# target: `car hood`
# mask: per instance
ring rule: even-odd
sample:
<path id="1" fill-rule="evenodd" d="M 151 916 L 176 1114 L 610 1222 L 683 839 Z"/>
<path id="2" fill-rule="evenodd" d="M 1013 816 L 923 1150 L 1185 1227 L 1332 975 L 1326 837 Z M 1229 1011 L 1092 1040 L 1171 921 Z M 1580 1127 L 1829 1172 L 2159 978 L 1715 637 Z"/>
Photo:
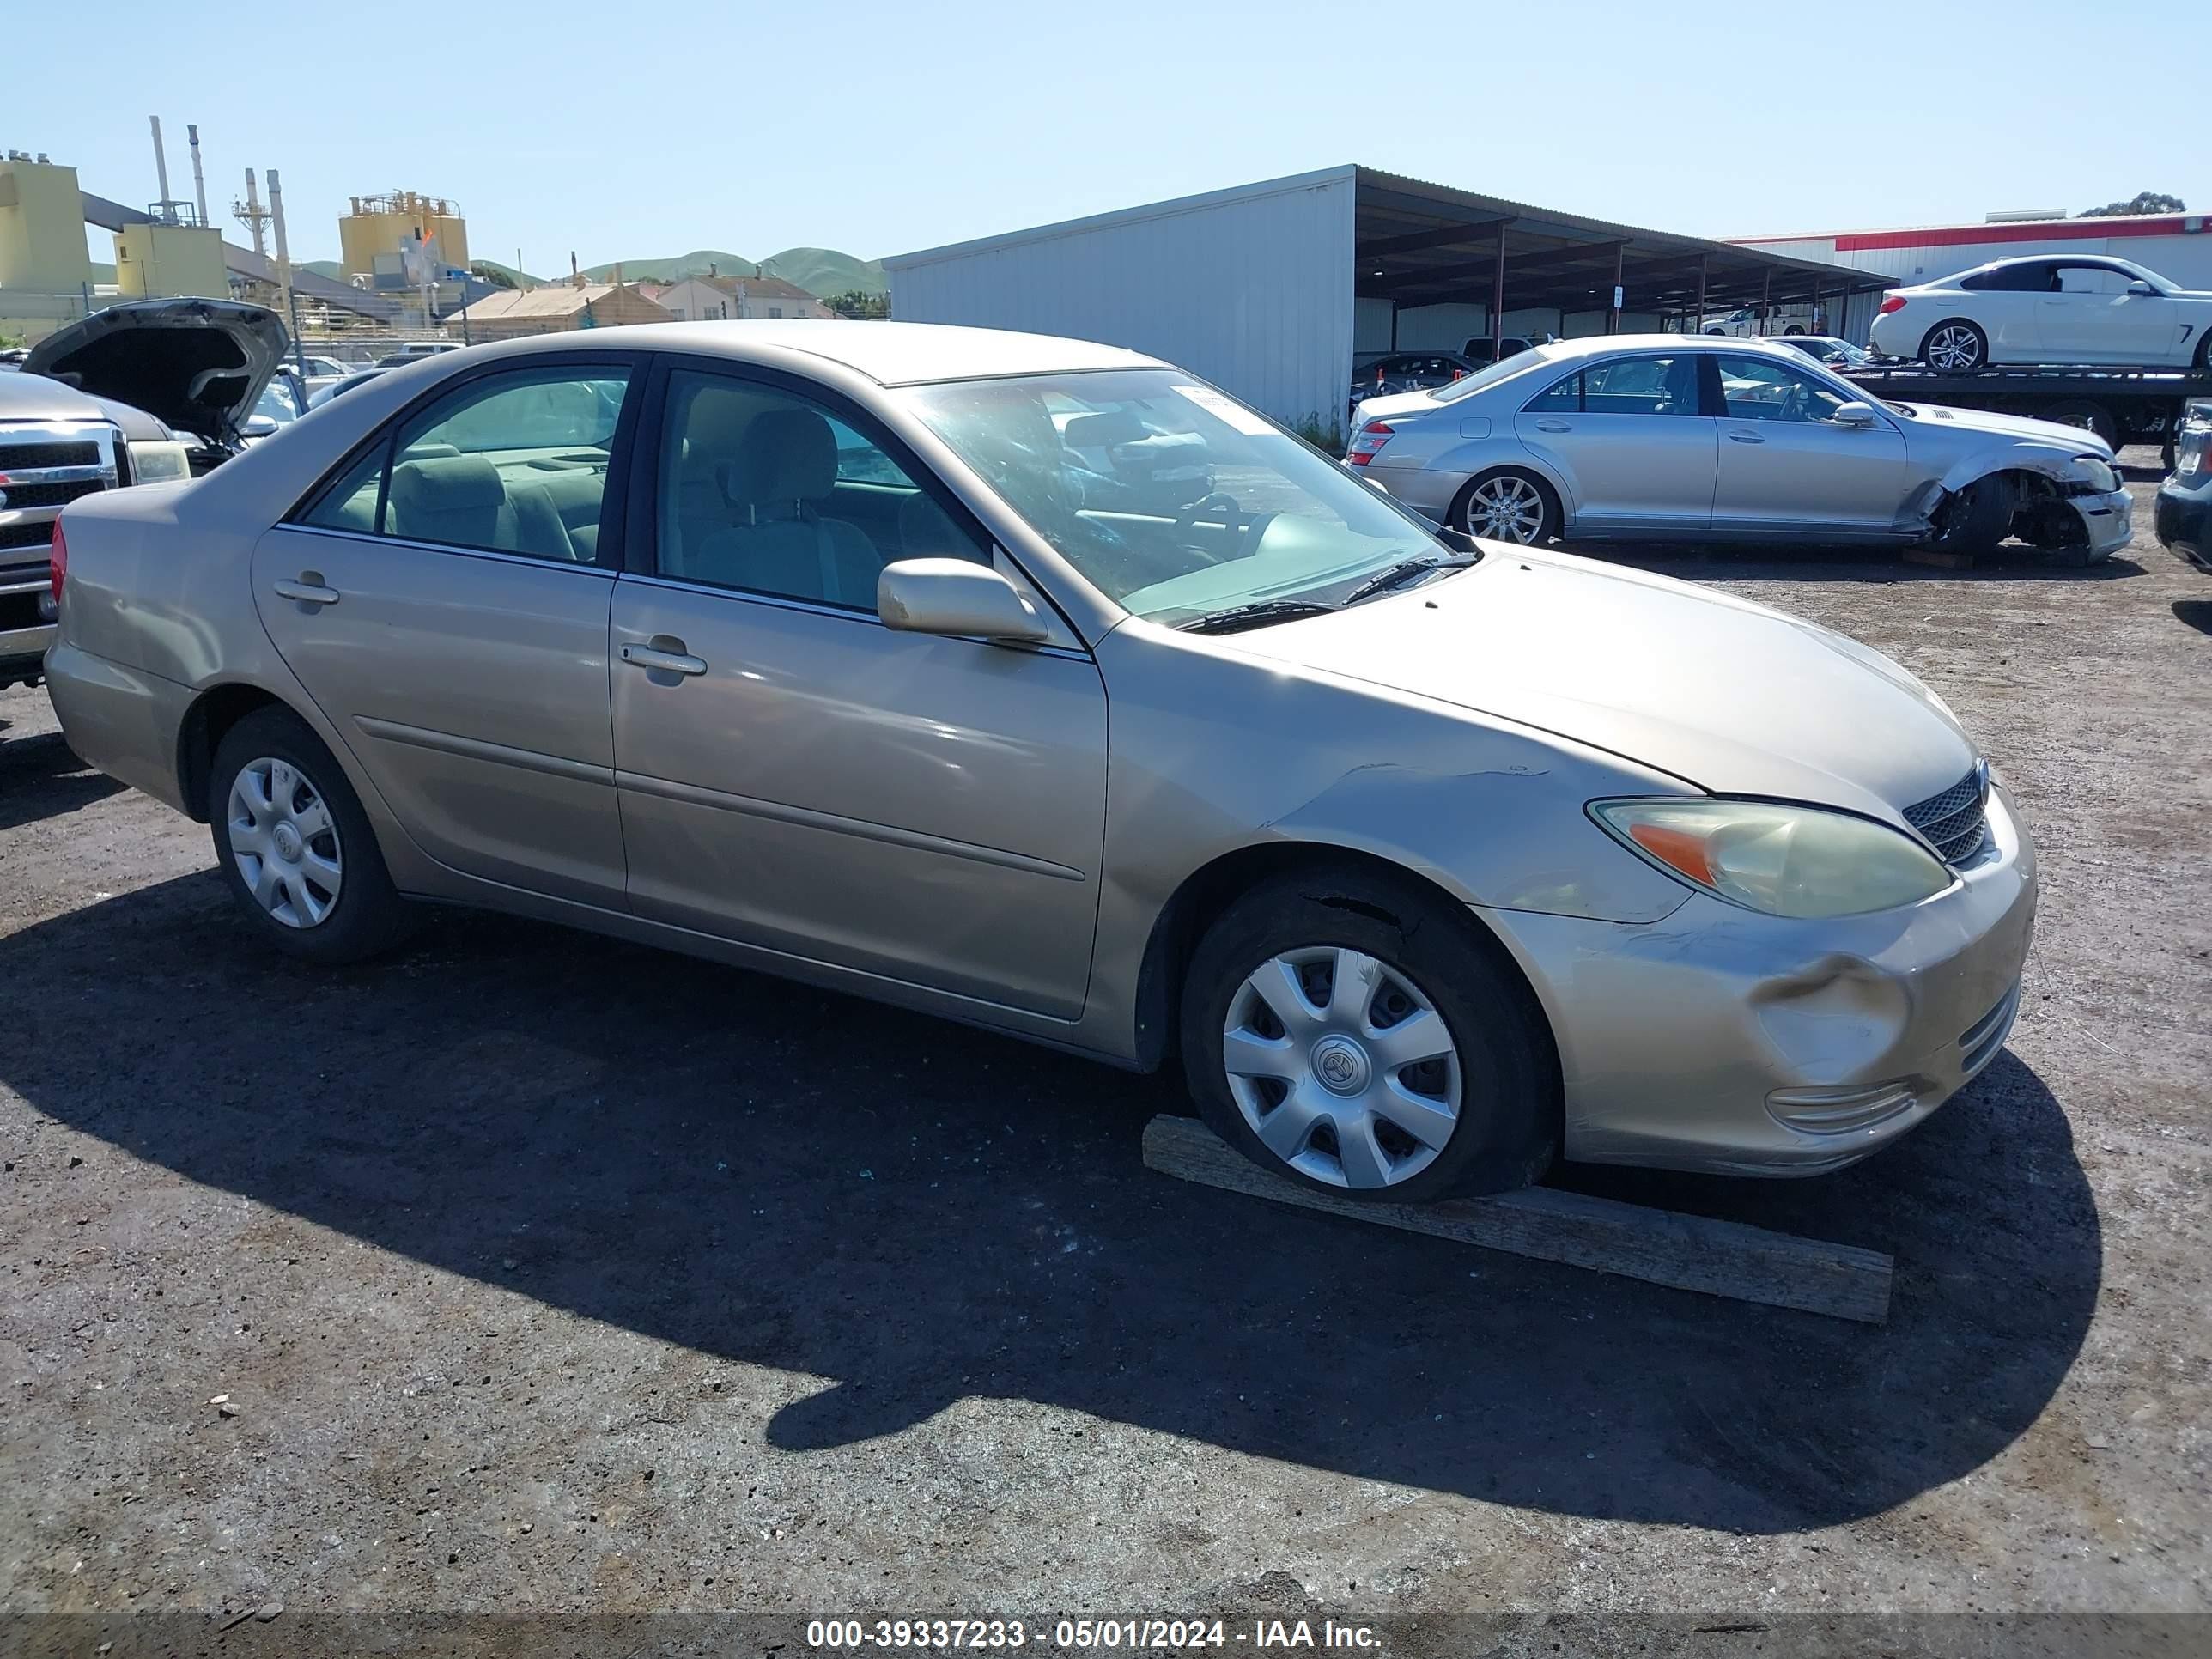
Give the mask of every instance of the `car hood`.
<path id="1" fill-rule="evenodd" d="M 1906 671 L 1858 642 L 1791 616 L 1714 591 L 1575 556 L 1486 544 L 1483 561 L 1468 570 L 1328 615 L 1221 638 L 1218 644 L 1534 726 L 1658 769 L 1710 792 L 1827 804 L 1895 820 L 1902 809 L 1957 784 L 1973 768 L 1978 752 L 1948 708 Z"/>
<path id="2" fill-rule="evenodd" d="M 1979 410 L 1926 404 L 1906 398 L 1904 405 L 1914 412 L 1906 418 L 1919 428 L 1999 435 L 2014 439 L 2034 441 L 2074 454 L 2095 454 L 2110 460 L 2114 453 L 2109 445 L 2088 429 L 2064 423 Z"/>
<path id="3" fill-rule="evenodd" d="M 115 304 L 51 334 L 33 348 L 24 367 L 96 397 L 112 398 L 151 414 L 169 426 L 214 441 L 236 443 L 244 422 L 281 362 L 289 337 L 276 312 L 234 301 L 170 299 Z"/>

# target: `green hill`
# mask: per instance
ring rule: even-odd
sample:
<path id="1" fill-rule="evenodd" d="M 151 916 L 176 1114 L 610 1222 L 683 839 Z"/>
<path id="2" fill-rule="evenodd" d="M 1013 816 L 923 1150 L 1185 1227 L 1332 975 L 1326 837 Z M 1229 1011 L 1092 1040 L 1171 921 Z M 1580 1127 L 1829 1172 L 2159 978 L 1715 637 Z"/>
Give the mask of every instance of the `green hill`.
<path id="1" fill-rule="evenodd" d="M 303 263 L 298 269 L 332 280 L 343 280 L 344 276 L 343 268 L 338 260 L 315 260 Z"/>
<path id="2" fill-rule="evenodd" d="M 621 260 L 588 266 L 584 274 L 593 281 L 611 281 L 618 266 L 625 282 L 675 282 L 687 276 L 708 275 L 711 270 L 725 276 L 749 276 L 757 265 L 765 274 L 778 276 L 819 297 L 856 289 L 872 293 L 888 293 L 888 280 L 879 262 L 861 259 L 834 250 L 797 246 L 759 261 L 725 250 L 704 248 L 672 258 Z"/>

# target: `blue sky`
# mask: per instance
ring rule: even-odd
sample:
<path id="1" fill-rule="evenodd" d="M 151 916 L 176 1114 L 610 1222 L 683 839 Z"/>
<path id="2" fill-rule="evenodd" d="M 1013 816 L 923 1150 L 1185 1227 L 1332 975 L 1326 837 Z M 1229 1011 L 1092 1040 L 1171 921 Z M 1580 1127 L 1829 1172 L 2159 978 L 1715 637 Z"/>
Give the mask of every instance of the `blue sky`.
<path id="1" fill-rule="evenodd" d="M 225 216 L 247 166 L 282 169 L 294 257 L 332 258 L 347 195 L 410 188 L 458 199 L 477 258 L 523 258 L 532 271 L 714 246 L 757 257 L 798 244 L 874 256 L 1352 161 L 1550 206 L 1670 230 L 1721 236 L 1975 219 L 1991 208 L 2087 207 L 2152 188 L 2212 210 L 2212 158 L 2177 62 L 2212 41 L 2203 0 L 2143 0 L 2115 9 L 2071 0 L 1702 9 L 1624 3 L 1030 3 L 618 4 L 557 0 L 264 11 L 108 0 L 90 59 L 79 9 L 12 0 L 0 47 L 17 66 L 0 94 L 0 147 L 46 150 L 77 167 L 85 187 L 135 204 L 156 195 L 145 117 L 163 117 L 174 191 L 190 195 L 185 124 L 199 123 L 214 207 Z"/>

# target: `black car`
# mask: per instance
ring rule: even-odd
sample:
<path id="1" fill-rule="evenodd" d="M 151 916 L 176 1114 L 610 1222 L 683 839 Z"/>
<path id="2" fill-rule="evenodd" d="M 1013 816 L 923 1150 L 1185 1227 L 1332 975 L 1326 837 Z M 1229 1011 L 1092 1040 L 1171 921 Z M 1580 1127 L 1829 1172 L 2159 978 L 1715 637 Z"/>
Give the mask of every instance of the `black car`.
<path id="1" fill-rule="evenodd" d="M 1766 337 L 1771 341 L 1794 348 L 1834 368 L 1844 369 L 1864 366 L 1872 361 L 1871 355 L 1863 349 L 1841 337 L 1804 334 Z"/>
<path id="2" fill-rule="evenodd" d="M 1354 372 L 1346 412 L 1355 411 L 1361 400 L 1447 384 L 1473 373 L 1483 364 L 1466 354 L 1446 351 L 1394 353 L 1375 359 Z"/>
<path id="3" fill-rule="evenodd" d="M 2188 403 L 2176 437 L 2174 466 L 2155 497 L 2154 527 L 2159 541 L 2209 574 L 2212 574 L 2212 399 L 2197 399 Z"/>

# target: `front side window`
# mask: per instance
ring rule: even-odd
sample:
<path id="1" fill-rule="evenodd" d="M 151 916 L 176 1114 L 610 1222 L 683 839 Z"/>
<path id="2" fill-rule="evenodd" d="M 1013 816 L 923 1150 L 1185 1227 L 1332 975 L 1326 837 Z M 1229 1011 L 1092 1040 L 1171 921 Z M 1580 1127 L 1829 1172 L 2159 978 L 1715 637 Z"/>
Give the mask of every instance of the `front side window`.
<path id="1" fill-rule="evenodd" d="M 1376 572 L 1409 559 L 1451 557 L 1427 527 L 1335 463 L 1218 391 L 1173 369 L 1149 368 L 1038 375 L 918 386 L 902 393 L 911 410 L 1097 587 L 1137 616 L 1172 623 L 1271 599 L 1334 602 Z"/>
<path id="2" fill-rule="evenodd" d="M 2125 293 L 2132 278 L 2121 271 L 2104 265 L 2061 265 L 2057 270 L 2057 292 L 2102 295 L 2118 295 Z"/>
<path id="3" fill-rule="evenodd" d="M 471 550 L 502 552 L 569 563 L 596 563 L 604 499 L 614 435 L 628 386 L 628 371 L 619 366 L 562 367 L 489 375 L 470 380 L 397 427 L 304 515 L 306 524 Z"/>
<path id="4" fill-rule="evenodd" d="M 897 558 L 928 556 L 986 557 L 985 551 L 880 444 L 811 399 L 768 383 L 682 369 L 669 377 L 657 498 L 656 571 L 671 579 L 874 613 L 881 570 Z"/>
<path id="5" fill-rule="evenodd" d="M 1578 371 L 1556 383 L 1525 406 L 1528 412 L 1580 412 L 1582 406 L 1583 373 Z"/>
<path id="6" fill-rule="evenodd" d="M 1726 415 L 1729 419 L 1806 423 L 1827 421 L 1848 399 L 1819 380 L 1787 364 L 1761 357 L 1721 355 L 1717 359 Z"/>

